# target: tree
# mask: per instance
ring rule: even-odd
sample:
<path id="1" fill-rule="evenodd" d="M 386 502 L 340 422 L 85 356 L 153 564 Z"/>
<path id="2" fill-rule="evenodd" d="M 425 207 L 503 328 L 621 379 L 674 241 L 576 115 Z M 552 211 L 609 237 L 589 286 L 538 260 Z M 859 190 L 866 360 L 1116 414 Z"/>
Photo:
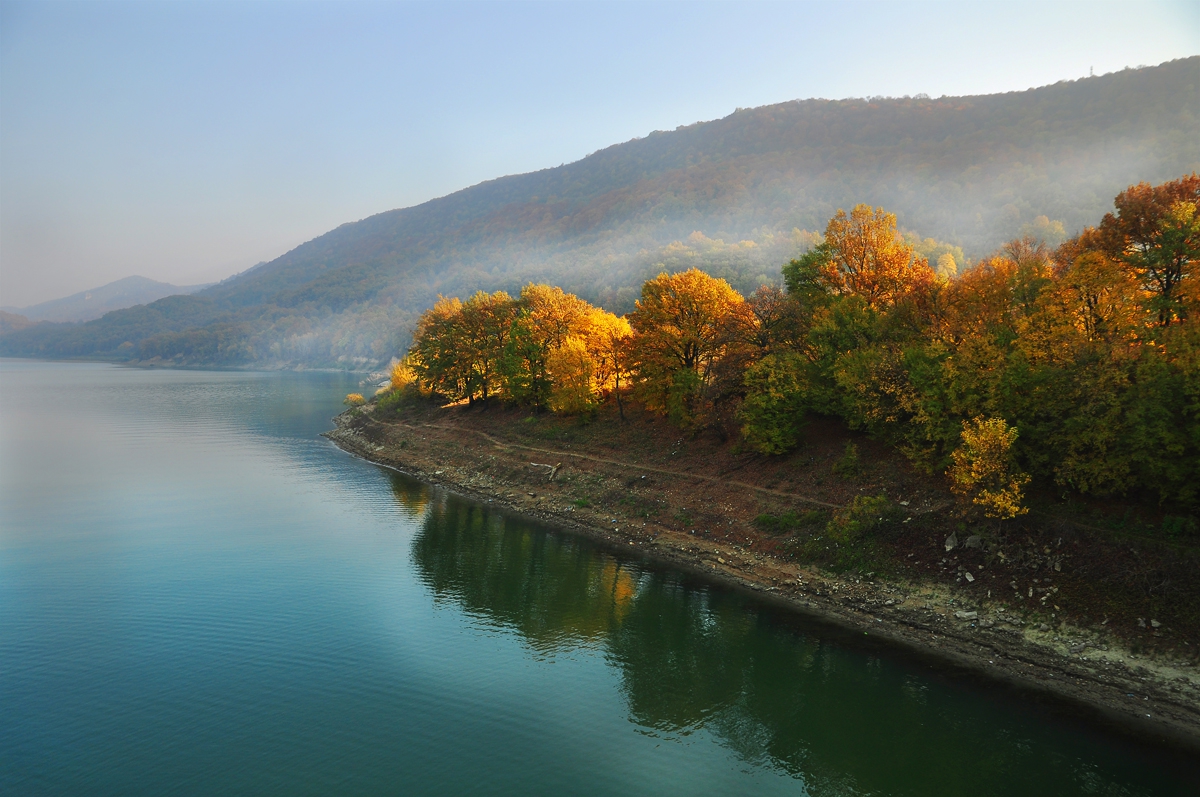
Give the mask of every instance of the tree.
<path id="1" fill-rule="evenodd" d="M 953 463 L 948 472 L 954 491 L 969 498 L 973 504 L 982 507 L 986 518 L 1008 519 L 1028 512 L 1022 505 L 1022 489 L 1030 480 L 1029 476 L 1014 469 L 1012 461 L 1012 446 L 1018 436 L 1017 429 L 1010 427 L 1002 417 L 985 418 L 981 415 L 963 423 L 961 446 L 952 453 Z"/>
<path id="2" fill-rule="evenodd" d="M 462 302 L 457 298 L 447 298 L 439 296 L 437 302 L 420 316 L 416 325 L 413 343 L 408 358 L 418 380 L 430 390 L 454 401 L 469 396 L 470 364 L 464 356 L 465 344 L 465 332 L 462 322 Z"/>
<path id="3" fill-rule="evenodd" d="M 746 395 L 738 412 L 743 436 L 751 447 L 765 454 L 782 454 L 797 445 L 805 420 L 806 398 L 805 364 L 802 357 L 794 352 L 783 351 L 776 354 L 769 354 L 745 371 Z"/>
<path id="4" fill-rule="evenodd" d="M 730 320 L 745 300 L 723 280 L 715 279 L 696 269 L 669 275 L 664 272 L 643 285 L 642 294 L 628 320 L 635 334 L 632 344 L 634 369 L 644 402 L 652 411 L 667 412 L 673 408 L 678 420 L 687 422 L 694 415 L 695 400 L 709 383 L 716 363 L 724 352 L 730 340 Z"/>
<path id="5" fill-rule="evenodd" d="M 1109 257 L 1130 269 L 1150 298 L 1149 309 L 1160 326 L 1167 326 L 1188 316 L 1187 283 L 1195 280 L 1195 266 L 1200 257 L 1200 216 L 1196 213 L 1200 200 L 1200 174 L 1193 173 L 1155 187 L 1143 182 L 1122 191 L 1114 201 L 1117 213 L 1106 214 L 1099 227 L 1099 243 Z"/>
<path id="6" fill-rule="evenodd" d="M 529 284 L 522 290 L 507 351 L 506 378 L 510 397 L 540 410 L 548 407 L 554 384 L 549 365 L 552 354 L 565 343 L 568 337 L 580 329 L 594 308 L 574 295 L 566 293 L 559 288 L 540 284 Z"/>
<path id="7" fill-rule="evenodd" d="M 632 327 L 627 319 L 601 310 L 593 310 L 588 319 L 586 335 L 589 349 L 594 359 L 594 379 L 597 390 L 603 394 L 610 393 L 615 397 L 621 419 L 625 420 L 622 391 L 622 383 L 628 384 L 632 375 L 630 359 L 633 334 Z"/>
<path id="8" fill-rule="evenodd" d="M 469 372 L 467 390 L 468 401 L 473 402 L 477 397 L 485 403 L 499 389 L 503 378 L 504 355 L 512 333 L 513 321 L 517 312 L 516 302 L 506 293 L 501 291 L 490 294 L 480 291 L 463 304 L 460 313 L 462 336 L 459 356 L 464 360 Z"/>
<path id="9" fill-rule="evenodd" d="M 832 292 L 842 294 L 848 293 L 863 297 L 871 308 L 888 308 L 918 287 L 932 281 L 933 274 L 925 258 L 916 253 L 912 245 L 904 241 L 897 233 L 895 216 L 881 209 L 859 203 L 848 215 L 841 209 L 830 221 L 824 233 L 830 257 L 823 263 L 822 278 Z"/>

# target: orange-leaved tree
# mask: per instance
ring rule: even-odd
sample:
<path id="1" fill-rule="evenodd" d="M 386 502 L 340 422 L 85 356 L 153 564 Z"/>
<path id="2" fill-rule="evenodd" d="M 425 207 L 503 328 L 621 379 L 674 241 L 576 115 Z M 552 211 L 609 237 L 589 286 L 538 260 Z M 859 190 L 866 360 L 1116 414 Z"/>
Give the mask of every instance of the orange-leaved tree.
<path id="1" fill-rule="evenodd" d="M 594 362 L 593 378 L 596 392 L 601 396 L 609 394 L 615 396 L 620 416 L 624 420 L 622 389 L 631 382 L 631 341 L 633 337 L 633 331 L 628 319 L 597 309 L 590 314 L 587 325 L 586 337 Z"/>
<path id="2" fill-rule="evenodd" d="M 963 444 L 953 452 L 953 464 L 948 472 L 954 491 L 970 499 L 973 504 L 981 507 L 986 517 L 998 519 L 1009 519 L 1028 512 L 1022 505 L 1022 489 L 1030 481 L 1029 476 L 1015 469 L 1013 462 L 1012 446 L 1018 436 L 1017 430 L 1009 426 L 1003 418 L 978 416 L 969 421 L 964 421 L 961 435 Z"/>
<path id="3" fill-rule="evenodd" d="M 1197 263 L 1200 259 L 1200 216 L 1197 211 L 1200 200 L 1200 174 L 1194 173 L 1156 186 L 1141 182 L 1121 192 L 1114 201 L 1117 213 L 1106 214 L 1099 227 L 1099 244 L 1110 258 L 1125 265 L 1137 278 L 1148 297 L 1148 308 L 1158 325 L 1168 326 L 1187 317 Z"/>
<path id="4" fill-rule="evenodd" d="M 822 278 L 833 293 L 859 295 L 873 308 L 888 308 L 904 297 L 932 282 L 934 275 L 926 259 L 917 253 L 913 247 L 899 236 L 894 215 L 882 209 L 859 203 L 848 215 L 840 208 L 825 229 L 825 244 L 828 257 L 824 264 Z"/>
<path id="5" fill-rule="evenodd" d="M 642 294 L 629 318 L 634 334 L 632 345 L 633 368 L 642 400 L 651 411 L 667 413 L 681 423 L 691 422 L 695 416 L 697 401 L 712 379 L 715 366 L 727 347 L 731 336 L 729 327 L 745 300 L 726 283 L 694 268 L 673 274 L 660 274 L 643 285 Z"/>

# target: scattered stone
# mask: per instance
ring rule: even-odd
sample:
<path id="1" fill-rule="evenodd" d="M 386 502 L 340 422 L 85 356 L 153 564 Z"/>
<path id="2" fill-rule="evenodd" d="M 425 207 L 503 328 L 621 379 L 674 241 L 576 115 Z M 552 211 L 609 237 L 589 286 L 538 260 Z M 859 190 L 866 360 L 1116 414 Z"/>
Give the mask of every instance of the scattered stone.
<path id="1" fill-rule="evenodd" d="M 967 581 L 970 582 L 974 582 L 975 580 L 974 576 L 969 572 L 965 572 L 964 575 Z"/>
<path id="2" fill-rule="evenodd" d="M 982 548 L 982 538 L 978 535 L 970 535 L 964 543 L 964 547 L 968 549 L 978 549 Z"/>
<path id="3" fill-rule="evenodd" d="M 978 612 L 974 611 L 964 611 L 960 610 L 955 612 L 955 617 L 964 620 L 972 620 L 978 618 Z"/>
<path id="4" fill-rule="evenodd" d="M 1146 628 L 1146 624 L 1144 618 L 1139 618 L 1137 619 L 1137 623 L 1138 627 L 1142 628 Z"/>
<path id="5" fill-rule="evenodd" d="M 1158 621 L 1153 619 L 1150 621 L 1150 625 L 1154 628 L 1156 629 L 1160 627 L 1161 627 L 1161 623 Z"/>
<path id="6" fill-rule="evenodd" d="M 956 533 L 953 531 L 945 541 L 945 550 L 948 552 L 952 550 L 956 547 L 958 543 Z"/>

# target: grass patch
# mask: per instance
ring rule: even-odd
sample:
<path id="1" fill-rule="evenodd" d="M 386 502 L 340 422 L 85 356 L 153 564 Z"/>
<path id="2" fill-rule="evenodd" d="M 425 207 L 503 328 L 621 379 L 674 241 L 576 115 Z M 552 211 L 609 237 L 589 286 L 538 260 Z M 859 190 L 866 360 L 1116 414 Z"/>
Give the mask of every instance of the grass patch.
<path id="1" fill-rule="evenodd" d="M 903 521 L 903 509 L 882 494 L 875 496 L 857 496 L 851 505 L 830 515 L 822 513 L 827 519 L 823 527 L 817 523 L 809 525 L 814 531 L 808 534 L 797 534 L 787 547 L 800 559 L 820 564 L 835 572 L 853 571 L 879 573 L 890 572 L 893 566 L 882 542 L 887 533 Z"/>
<path id="2" fill-rule="evenodd" d="M 781 515 L 761 514 L 752 521 L 755 526 L 767 533 L 775 535 L 781 535 L 805 528 L 823 526 L 831 519 L 829 513 L 823 510 L 811 510 L 798 514 L 794 510 L 789 510 Z"/>

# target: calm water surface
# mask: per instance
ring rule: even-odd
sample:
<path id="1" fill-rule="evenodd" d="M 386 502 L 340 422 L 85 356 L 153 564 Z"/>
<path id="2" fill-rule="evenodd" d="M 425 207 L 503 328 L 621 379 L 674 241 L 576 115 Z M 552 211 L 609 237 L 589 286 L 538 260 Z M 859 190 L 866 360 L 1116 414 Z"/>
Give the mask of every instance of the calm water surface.
<path id="1" fill-rule="evenodd" d="M 356 382 L 342 375 L 148 371 L 101 365 L 4 361 L 0 372 L 0 792 L 17 795 L 408 794 L 1156 795 L 1193 793 L 1185 760 L 1137 749 L 996 690 L 984 689 L 880 653 L 845 647 L 745 598 L 712 589 L 352 459 L 318 437 Z"/>

